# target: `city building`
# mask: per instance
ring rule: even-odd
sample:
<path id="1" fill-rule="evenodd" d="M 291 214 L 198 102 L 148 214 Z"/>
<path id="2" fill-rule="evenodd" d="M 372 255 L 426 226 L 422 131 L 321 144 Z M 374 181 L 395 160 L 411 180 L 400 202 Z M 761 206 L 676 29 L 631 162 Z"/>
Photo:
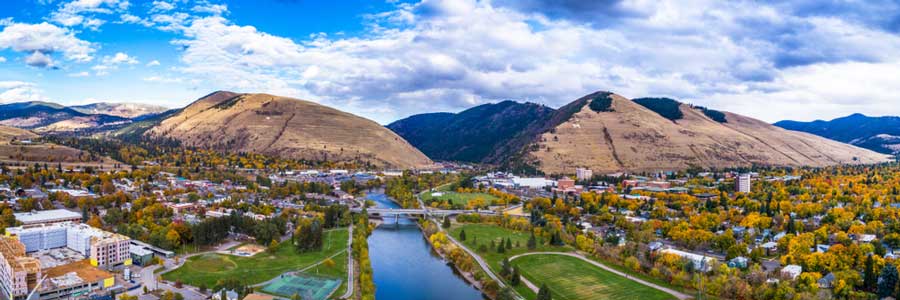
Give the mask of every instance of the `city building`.
<path id="1" fill-rule="evenodd" d="M 749 174 L 740 174 L 735 180 L 735 191 L 739 193 L 749 193 L 751 190 L 751 175 Z"/>
<path id="2" fill-rule="evenodd" d="M 0 292 L 2 292 L 1 299 L 24 299 L 30 291 L 36 287 L 39 279 L 42 277 L 40 261 L 38 259 L 26 256 L 25 246 L 14 238 L 4 236 L 0 236 L 0 269 Z"/>
<path id="3" fill-rule="evenodd" d="M 581 168 L 577 168 L 576 171 L 576 176 L 579 181 L 583 181 L 590 180 L 593 176 L 592 170 L 591 169 Z"/>
<path id="4" fill-rule="evenodd" d="M 130 253 L 133 264 L 141 266 L 145 266 L 153 262 L 153 252 L 141 246 L 131 245 L 130 248 Z"/>
<path id="5" fill-rule="evenodd" d="M 14 236 L 23 244 L 27 253 L 66 247 L 88 258 L 92 266 L 109 267 L 123 264 L 131 265 L 130 248 L 130 238 L 122 235 L 104 231 L 84 224 L 67 222 L 42 225 L 36 225 L 6 228 L 6 236 Z"/>
<path id="6" fill-rule="evenodd" d="M 82 215 L 78 213 L 63 209 L 56 209 L 52 210 L 36 211 L 31 212 L 17 213 L 14 214 L 16 220 L 20 222 L 24 225 L 48 224 L 68 222 L 73 222 L 78 223 L 82 222 Z"/>

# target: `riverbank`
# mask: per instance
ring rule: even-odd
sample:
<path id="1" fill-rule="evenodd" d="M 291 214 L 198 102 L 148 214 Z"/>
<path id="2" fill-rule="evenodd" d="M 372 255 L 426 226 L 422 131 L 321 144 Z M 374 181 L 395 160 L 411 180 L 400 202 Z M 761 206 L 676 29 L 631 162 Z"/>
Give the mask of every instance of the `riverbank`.
<path id="1" fill-rule="evenodd" d="M 422 234 L 423 239 L 431 245 L 431 249 L 439 256 L 441 257 L 444 262 L 454 270 L 456 274 L 464 278 L 469 285 L 475 288 L 480 292 L 485 299 L 495 299 L 483 291 L 483 284 L 475 277 L 475 273 L 463 270 L 456 265 L 447 257 L 447 253 L 441 249 L 436 247 L 429 241 L 429 237 L 424 227 L 423 228 L 421 222 L 417 222 L 417 226 L 418 226 Z"/>

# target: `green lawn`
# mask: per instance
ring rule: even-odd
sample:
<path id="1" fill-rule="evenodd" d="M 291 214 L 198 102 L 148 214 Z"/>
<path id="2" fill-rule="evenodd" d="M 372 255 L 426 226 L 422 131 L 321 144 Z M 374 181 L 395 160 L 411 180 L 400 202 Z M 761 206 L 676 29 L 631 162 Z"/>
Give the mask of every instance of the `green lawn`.
<path id="1" fill-rule="evenodd" d="M 554 299 L 562 300 L 601 299 L 637 299 L 641 300 L 674 299 L 673 296 L 594 266 L 577 258 L 559 255 L 531 255 L 518 258 L 511 263 L 519 267 L 523 276 L 536 285 L 546 284 L 551 291 Z"/>
<path id="2" fill-rule="evenodd" d="M 454 223 L 454 226 L 450 228 L 449 232 L 458 240 L 477 253 L 487 262 L 495 274 L 499 274 L 500 267 L 504 258 L 524 253 L 533 252 L 545 252 L 549 251 L 562 252 L 572 251 L 573 249 L 567 246 L 559 247 L 544 245 L 540 244 L 540 238 L 538 238 L 538 245 L 535 249 L 531 251 L 527 249 L 527 244 L 530 234 L 525 232 L 516 231 L 489 224 L 462 224 Z M 496 248 L 491 248 L 490 243 L 492 239 L 497 243 L 509 237 L 514 248 L 503 253 L 497 253 Z M 534 299 L 537 295 L 523 284 L 514 288 L 523 296 L 529 299 Z M 467 238 L 464 242 L 459 239 L 459 233 L 465 228 Z M 478 251 L 479 245 L 485 244 L 489 249 L 485 252 Z M 518 241 L 519 247 L 515 246 Z"/>
<path id="3" fill-rule="evenodd" d="M 432 196 L 433 192 L 427 191 L 421 194 L 422 199 L 427 205 L 431 205 L 432 201 L 437 201 L 444 202 L 449 200 L 452 206 L 465 206 L 472 200 L 478 198 L 483 199 L 486 204 L 490 205 L 499 199 L 492 195 L 485 193 L 461 193 L 446 191 L 441 191 L 442 195 L 437 197 Z"/>
<path id="4" fill-rule="evenodd" d="M 275 253 L 264 252 L 251 257 L 241 257 L 211 253 L 192 257 L 180 268 L 163 275 L 163 279 L 171 281 L 180 281 L 185 284 L 196 286 L 203 284 L 211 288 L 222 278 L 235 278 L 248 285 L 263 282 L 287 271 L 296 270 L 312 265 L 338 252 L 347 249 L 348 233 L 347 228 L 326 231 L 322 250 L 313 252 L 301 253 L 296 252 L 293 246 L 286 242 L 279 245 Z M 336 268 L 343 263 L 336 260 Z"/>

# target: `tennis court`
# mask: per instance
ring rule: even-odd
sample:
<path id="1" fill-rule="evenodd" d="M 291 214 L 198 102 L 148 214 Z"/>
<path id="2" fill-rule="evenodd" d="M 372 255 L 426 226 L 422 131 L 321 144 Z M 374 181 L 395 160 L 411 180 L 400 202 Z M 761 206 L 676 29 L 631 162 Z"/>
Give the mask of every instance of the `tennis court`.
<path id="1" fill-rule="evenodd" d="M 267 285 L 262 290 L 263 292 L 284 297 L 290 297 L 295 294 L 300 295 L 302 299 L 319 300 L 325 300 L 335 290 L 341 285 L 341 280 L 337 279 L 307 275 L 288 275 L 278 279 Z"/>

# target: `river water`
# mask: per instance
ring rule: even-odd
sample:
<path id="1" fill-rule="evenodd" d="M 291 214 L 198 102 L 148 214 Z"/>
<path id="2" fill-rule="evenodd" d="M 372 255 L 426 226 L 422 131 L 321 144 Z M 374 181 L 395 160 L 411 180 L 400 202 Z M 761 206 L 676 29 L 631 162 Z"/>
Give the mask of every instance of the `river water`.
<path id="1" fill-rule="evenodd" d="M 422 233 L 412 220 L 399 219 L 399 224 L 393 224 L 394 220 L 386 218 L 385 223 L 377 228 L 368 239 L 370 257 L 373 270 L 373 279 L 376 286 L 376 299 L 381 300 L 480 300 L 484 299 L 481 293 L 471 286 L 438 256 L 424 239 Z M 376 203 L 378 208 L 400 208 L 381 192 L 371 191 L 367 197 Z"/>

